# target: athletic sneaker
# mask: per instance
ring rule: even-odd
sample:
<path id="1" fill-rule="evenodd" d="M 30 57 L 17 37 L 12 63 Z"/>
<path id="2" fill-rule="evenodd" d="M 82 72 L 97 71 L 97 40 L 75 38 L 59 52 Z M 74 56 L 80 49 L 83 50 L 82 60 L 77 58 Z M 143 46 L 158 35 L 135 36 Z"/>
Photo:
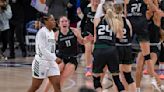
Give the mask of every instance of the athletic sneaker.
<path id="1" fill-rule="evenodd" d="M 85 70 L 85 76 L 88 77 L 92 76 L 92 68 L 90 67 L 86 67 Z"/>
<path id="2" fill-rule="evenodd" d="M 148 73 L 148 72 L 145 68 L 143 72 L 146 76 Z"/>
<path id="3" fill-rule="evenodd" d="M 109 89 L 113 87 L 113 80 L 110 78 L 105 76 L 102 81 L 102 85 L 103 89 Z"/>
<path id="4" fill-rule="evenodd" d="M 153 76 L 151 79 L 151 83 L 154 89 L 158 91 L 159 92 L 160 92 L 160 89 L 157 83 L 155 78 Z"/>
<path id="5" fill-rule="evenodd" d="M 161 80 L 164 80 L 164 74 L 160 74 L 159 77 Z"/>
<path id="6" fill-rule="evenodd" d="M 164 85 L 161 85 L 159 86 L 156 81 L 154 77 L 151 78 L 151 83 L 154 89 L 158 91 L 159 92 L 164 92 Z"/>
<path id="7" fill-rule="evenodd" d="M 160 87 L 159 87 L 161 91 L 162 92 L 164 92 L 164 85 L 160 85 Z"/>
<path id="8" fill-rule="evenodd" d="M 141 92 L 141 89 L 140 88 L 136 88 L 136 92 Z"/>

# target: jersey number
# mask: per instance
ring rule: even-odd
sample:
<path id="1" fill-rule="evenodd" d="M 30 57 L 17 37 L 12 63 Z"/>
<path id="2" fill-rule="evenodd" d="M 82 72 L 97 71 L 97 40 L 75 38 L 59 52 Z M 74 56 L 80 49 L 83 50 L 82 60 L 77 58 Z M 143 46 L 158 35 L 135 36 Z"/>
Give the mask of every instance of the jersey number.
<path id="1" fill-rule="evenodd" d="M 132 4 L 131 7 L 132 5 L 131 12 L 140 12 L 141 6 L 143 4 L 139 3 L 137 4 Z"/>
<path id="2" fill-rule="evenodd" d="M 107 25 L 100 25 L 98 31 L 98 35 L 104 35 L 106 30 L 106 32 L 109 32 L 109 36 L 112 36 L 112 32 L 113 34 L 112 30 L 109 30 L 109 26 Z"/>
<path id="3" fill-rule="evenodd" d="M 70 40 L 66 40 L 68 41 L 65 41 L 67 47 L 70 47 L 71 45 L 71 44 Z"/>
<path id="4" fill-rule="evenodd" d="M 127 38 L 126 37 L 126 34 L 127 30 L 125 29 L 123 29 L 123 39 Z"/>

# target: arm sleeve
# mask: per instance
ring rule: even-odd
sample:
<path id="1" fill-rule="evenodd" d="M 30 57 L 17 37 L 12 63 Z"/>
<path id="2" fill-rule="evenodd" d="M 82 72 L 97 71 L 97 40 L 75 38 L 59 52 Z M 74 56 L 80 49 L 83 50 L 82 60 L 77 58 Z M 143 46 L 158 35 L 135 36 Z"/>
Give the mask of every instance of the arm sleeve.
<path id="1" fill-rule="evenodd" d="M 44 32 L 41 32 L 38 36 L 38 40 L 39 50 L 46 60 L 51 61 L 55 61 L 56 59 L 56 55 L 55 54 L 50 52 L 47 48 L 46 41 L 46 36 Z M 43 31 L 42 29 L 41 31 Z M 55 44 L 54 43 L 54 45 L 55 45 Z"/>

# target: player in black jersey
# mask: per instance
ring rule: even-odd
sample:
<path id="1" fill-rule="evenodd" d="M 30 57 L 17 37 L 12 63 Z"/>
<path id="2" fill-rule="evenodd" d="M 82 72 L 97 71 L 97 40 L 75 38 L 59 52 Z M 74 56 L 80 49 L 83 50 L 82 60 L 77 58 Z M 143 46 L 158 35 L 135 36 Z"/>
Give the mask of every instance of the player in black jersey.
<path id="1" fill-rule="evenodd" d="M 136 91 L 136 86 L 131 74 L 131 70 L 132 72 L 131 67 L 133 66 L 131 66 L 133 62 L 132 57 L 132 50 L 131 46 L 132 36 L 132 27 L 128 19 L 124 17 L 126 16 L 123 15 L 124 6 L 123 8 L 123 2 L 121 3 L 117 2 L 119 3 L 115 2 L 117 3 L 114 5 L 117 16 L 116 17 L 124 24 L 123 31 L 123 37 L 122 39 L 118 39 L 116 40 L 117 44 L 116 45 L 119 53 L 120 69 L 121 75 L 121 79 L 126 90 L 126 91 L 133 92 L 135 89 Z"/>
<path id="2" fill-rule="evenodd" d="M 60 70 L 61 72 L 60 85 L 63 86 L 64 82 L 74 73 L 76 69 L 78 64 L 77 59 L 78 49 L 77 45 L 78 47 L 78 42 L 82 44 L 83 44 L 83 36 L 82 38 L 80 30 L 74 28 L 70 28 L 69 25 L 69 21 L 67 17 L 65 16 L 63 16 L 59 18 L 59 25 L 60 29 L 55 34 L 55 38 L 57 42 L 58 46 L 59 53 L 58 51 L 57 56 L 57 57 L 61 59 L 63 62 L 59 64 Z M 44 91 L 47 92 L 49 88 L 49 84 Z"/>
<path id="3" fill-rule="evenodd" d="M 83 17 L 81 21 L 81 28 L 82 34 L 84 38 L 84 40 L 88 40 L 89 35 L 90 36 L 93 36 L 94 34 L 94 26 L 93 22 L 94 18 L 98 5 L 100 2 L 100 0 L 91 0 L 89 5 L 85 8 L 83 13 Z M 85 76 L 91 76 L 92 74 L 91 69 L 92 71 L 92 60 L 93 60 L 92 56 L 93 44 L 93 40 L 89 41 L 89 42 L 84 44 L 85 48 L 85 55 L 86 67 Z"/>
<path id="4" fill-rule="evenodd" d="M 159 43 L 160 41 L 160 24 L 159 26 L 160 22 L 156 17 L 158 15 L 155 15 L 155 12 L 154 12 L 149 9 L 148 8 L 146 15 L 148 22 L 149 37 L 150 41 L 150 53 L 153 66 L 151 67 L 155 68 L 153 67 L 157 60 L 159 55 L 159 48 L 157 48 L 161 45 Z M 159 91 L 163 89 L 162 88 L 161 81 L 159 77 L 155 72 L 154 74 L 156 75 L 152 76 L 151 77 L 151 83 L 155 88 L 156 89 Z M 143 58 L 144 58 L 142 54 L 140 53 L 139 52 L 138 59 L 138 63 L 141 65 L 138 65 L 137 69 L 138 71 L 136 72 L 142 72 L 144 62 Z M 140 78 L 137 82 L 139 86 L 140 82 Z M 150 73 L 150 71 L 147 72 Z M 138 76 L 140 76 L 139 74 Z"/>
<path id="5" fill-rule="evenodd" d="M 137 35 L 139 42 L 141 51 L 141 55 L 144 56 L 143 61 L 146 61 L 147 67 L 149 72 L 152 77 L 156 76 L 156 73 L 154 71 L 153 63 L 151 59 L 150 50 L 150 42 L 148 29 L 148 25 L 146 17 L 147 6 L 149 6 L 150 10 L 153 10 L 151 11 L 156 12 L 158 10 L 156 6 L 155 6 L 153 2 L 155 0 L 129 0 L 128 4 L 126 5 L 127 7 L 127 17 L 130 21 L 131 23 L 133 28 L 133 32 Z M 138 62 L 137 61 L 136 80 L 137 92 L 140 92 L 140 83 L 137 82 L 141 81 L 141 76 L 140 76 L 142 72 L 141 71 L 143 70 L 138 70 L 143 68 L 140 68 L 143 62 L 142 63 Z"/>
<path id="6" fill-rule="evenodd" d="M 106 64 L 108 67 L 108 69 L 111 73 L 114 81 L 119 92 L 123 92 L 125 91 L 124 87 L 121 82 L 119 78 L 119 59 L 117 49 L 115 45 L 116 41 L 116 37 L 121 38 L 123 37 L 123 30 L 122 32 L 123 25 L 119 20 L 115 18 L 114 14 L 115 14 L 113 10 L 114 10 L 113 5 L 111 2 L 107 1 L 103 4 L 103 8 L 105 15 L 98 19 L 94 22 L 95 30 L 94 29 L 95 47 L 93 53 L 94 58 L 93 65 L 93 71 L 91 72 L 95 73 L 93 75 L 94 88 L 99 92 L 102 92 L 102 86 L 100 80 L 100 76 L 103 72 L 103 68 L 104 68 Z"/>

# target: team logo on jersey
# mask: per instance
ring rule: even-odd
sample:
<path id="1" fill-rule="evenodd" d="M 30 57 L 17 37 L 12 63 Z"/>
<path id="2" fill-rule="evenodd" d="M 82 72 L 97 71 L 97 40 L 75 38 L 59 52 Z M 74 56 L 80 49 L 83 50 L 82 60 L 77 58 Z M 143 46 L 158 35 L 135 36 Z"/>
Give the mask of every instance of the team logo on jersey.
<path id="1" fill-rule="evenodd" d="M 53 39 L 48 39 L 48 42 L 55 43 L 55 40 Z"/>
<path id="2" fill-rule="evenodd" d="M 44 76 L 46 74 L 43 72 L 41 72 L 41 75 Z"/>
<path id="3" fill-rule="evenodd" d="M 74 35 L 71 36 L 60 38 L 60 41 L 67 40 L 74 38 Z"/>

